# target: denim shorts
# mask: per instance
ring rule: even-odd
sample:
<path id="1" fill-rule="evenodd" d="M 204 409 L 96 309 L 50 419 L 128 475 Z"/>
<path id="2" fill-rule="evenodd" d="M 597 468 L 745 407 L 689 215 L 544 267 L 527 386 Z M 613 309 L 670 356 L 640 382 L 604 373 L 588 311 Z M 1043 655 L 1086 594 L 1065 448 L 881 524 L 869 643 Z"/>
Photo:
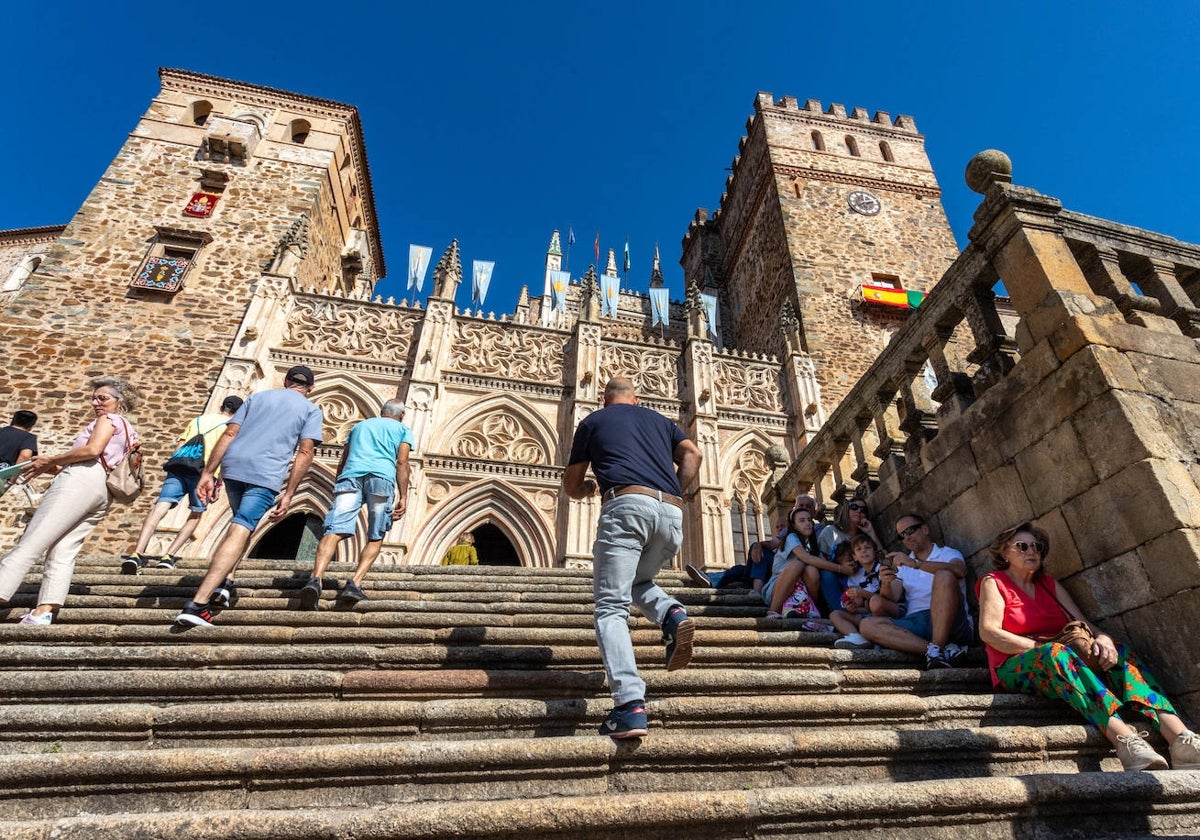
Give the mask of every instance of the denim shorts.
<path id="1" fill-rule="evenodd" d="M 261 519 L 275 503 L 277 492 L 268 488 L 232 479 L 225 479 L 224 484 L 230 508 L 235 512 L 231 522 L 253 531 Z"/>
<path id="2" fill-rule="evenodd" d="M 193 512 L 202 512 L 206 510 L 206 504 L 200 501 L 196 492 L 200 475 L 186 476 L 168 472 L 165 478 L 157 501 L 169 503 L 173 506 L 181 500 L 184 495 L 188 496 L 189 510 Z"/>
<path id="3" fill-rule="evenodd" d="M 895 625 L 911 632 L 927 641 L 932 640 L 932 624 L 931 613 L 928 609 L 907 614 L 900 618 L 890 619 Z M 964 645 L 970 643 L 973 633 L 969 618 L 964 610 L 960 609 L 950 635 L 949 642 Z"/>
<path id="4" fill-rule="evenodd" d="M 365 504 L 367 508 L 367 538 L 369 542 L 381 541 L 392 525 L 391 515 L 393 510 L 394 484 L 391 480 L 370 474 L 337 480 L 335 485 L 333 503 L 324 523 L 324 533 L 345 536 L 354 535 L 359 510 Z"/>

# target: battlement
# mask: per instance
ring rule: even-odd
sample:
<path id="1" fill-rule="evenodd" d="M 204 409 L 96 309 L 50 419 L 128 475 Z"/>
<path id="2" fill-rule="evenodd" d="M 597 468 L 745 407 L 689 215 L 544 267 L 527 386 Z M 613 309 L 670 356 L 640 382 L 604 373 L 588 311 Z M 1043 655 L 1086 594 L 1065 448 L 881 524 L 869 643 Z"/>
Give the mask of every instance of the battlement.
<path id="1" fill-rule="evenodd" d="M 824 123 L 840 122 L 850 126 L 866 126 L 896 130 L 913 135 L 918 134 L 914 119 L 910 116 L 901 114 L 893 120 L 889 112 L 877 111 L 870 118 L 866 109 L 855 106 L 848 115 L 845 105 L 837 103 L 831 103 L 828 108 L 823 109 L 820 100 L 809 99 L 801 106 L 797 98 L 792 96 L 785 96 L 776 100 L 772 93 L 759 91 L 755 100 L 755 113 L 747 121 L 747 134 L 756 116 L 768 110 L 800 114 Z"/>

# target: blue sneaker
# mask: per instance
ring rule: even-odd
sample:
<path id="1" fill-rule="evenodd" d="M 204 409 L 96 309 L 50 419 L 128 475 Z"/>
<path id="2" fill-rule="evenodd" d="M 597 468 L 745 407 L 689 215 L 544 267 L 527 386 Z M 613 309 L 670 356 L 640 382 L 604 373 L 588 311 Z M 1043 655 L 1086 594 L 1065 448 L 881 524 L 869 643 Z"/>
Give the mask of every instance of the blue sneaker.
<path id="1" fill-rule="evenodd" d="M 644 700 L 635 700 L 615 707 L 604 722 L 599 728 L 599 734 L 609 736 L 615 739 L 623 739 L 647 736 L 647 718 Z"/>
<path id="2" fill-rule="evenodd" d="M 686 612 L 682 606 L 675 606 L 669 610 L 662 624 L 662 639 L 666 647 L 666 671 L 673 671 L 686 667 L 692 658 L 695 621 L 687 616 Z"/>

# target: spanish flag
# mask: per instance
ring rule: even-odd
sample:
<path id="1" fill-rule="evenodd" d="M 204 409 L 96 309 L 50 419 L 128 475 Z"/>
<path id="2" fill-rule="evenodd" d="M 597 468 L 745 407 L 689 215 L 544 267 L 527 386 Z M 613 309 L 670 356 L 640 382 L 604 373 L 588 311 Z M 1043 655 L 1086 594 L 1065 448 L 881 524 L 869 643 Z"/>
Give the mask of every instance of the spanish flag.
<path id="1" fill-rule="evenodd" d="M 872 303 L 901 308 L 912 309 L 918 308 L 924 298 L 924 293 L 920 292 L 894 288 L 895 287 L 863 285 L 861 289 L 863 300 Z"/>

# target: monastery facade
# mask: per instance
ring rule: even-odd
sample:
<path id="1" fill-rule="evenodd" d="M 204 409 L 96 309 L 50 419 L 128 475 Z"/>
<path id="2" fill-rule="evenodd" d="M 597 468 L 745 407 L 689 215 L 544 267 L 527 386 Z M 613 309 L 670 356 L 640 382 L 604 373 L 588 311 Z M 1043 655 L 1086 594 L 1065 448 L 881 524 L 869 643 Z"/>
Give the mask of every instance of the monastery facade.
<path id="1" fill-rule="evenodd" d="M 146 395 L 134 417 L 145 442 L 150 488 L 135 505 L 114 508 L 84 549 L 117 554 L 131 545 L 165 461 L 185 423 L 226 397 L 279 387 L 285 369 L 302 362 L 317 372 L 313 400 L 325 413 L 325 439 L 285 521 L 254 534 L 251 556 L 310 557 L 331 499 L 335 467 L 349 428 L 395 396 L 405 401 L 417 441 L 408 513 L 384 539 L 383 562 L 435 564 L 460 532 L 473 530 L 484 562 L 541 567 L 588 565 L 598 502 L 568 500 L 559 487 L 575 426 L 599 404 L 605 381 L 616 375 L 634 379 L 643 403 L 675 420 L 699 445 L 705 457 L 697 484 L 687 490 L 684 556 L 717 568 L 738 561 L 786 503 L 770 490 L 905 319 L 908 310 L 875 305 L 862 287 L 902 295 L 928 290 L 957 255 L 935 177 L 912 119 L 758 94 L 717 211 L 698 210 L 681 243 L 687 298 L 671 304 L 669 327 L 652 326 L 649 298 L 625 292 L 616 318 L 602 317 L 595 269 L 569 287 L 565 311 L 551 311 L 549 298 L 523 295 L 514 313 L 498 318 L 454 306 L 462 270 L 454 241 L 440 254 L 428 299 L 396 302 L 372 295 L 385 266 L 359 112 L 349 105 L 184 71 L 163 69 L 160 90 L 76 215 L 63 227 L 0 232 L 0 341 L 6 349 L 5 403 L 38 411 L 40 444 L 49 451 L 66 446 L 86 420 L 86 382 L 97 374 L 124 375 Z M 207 514 L 187 555 L 209 555 L 230 515 L 223 499 Z M 11 546 L 28 516 L 17 502 L 6 499 L 0 549 Z M 165 522 L 152 551 L 164 547 L 185 514 L 177 509 Z M 552 233 L 546 271 L 559 269 L 561 245 Z M 718 298 L 716 323 L 707 323 L 701 294 Z M 356 551 L 364 538 L 365 520 L 346 550 Z"/>

